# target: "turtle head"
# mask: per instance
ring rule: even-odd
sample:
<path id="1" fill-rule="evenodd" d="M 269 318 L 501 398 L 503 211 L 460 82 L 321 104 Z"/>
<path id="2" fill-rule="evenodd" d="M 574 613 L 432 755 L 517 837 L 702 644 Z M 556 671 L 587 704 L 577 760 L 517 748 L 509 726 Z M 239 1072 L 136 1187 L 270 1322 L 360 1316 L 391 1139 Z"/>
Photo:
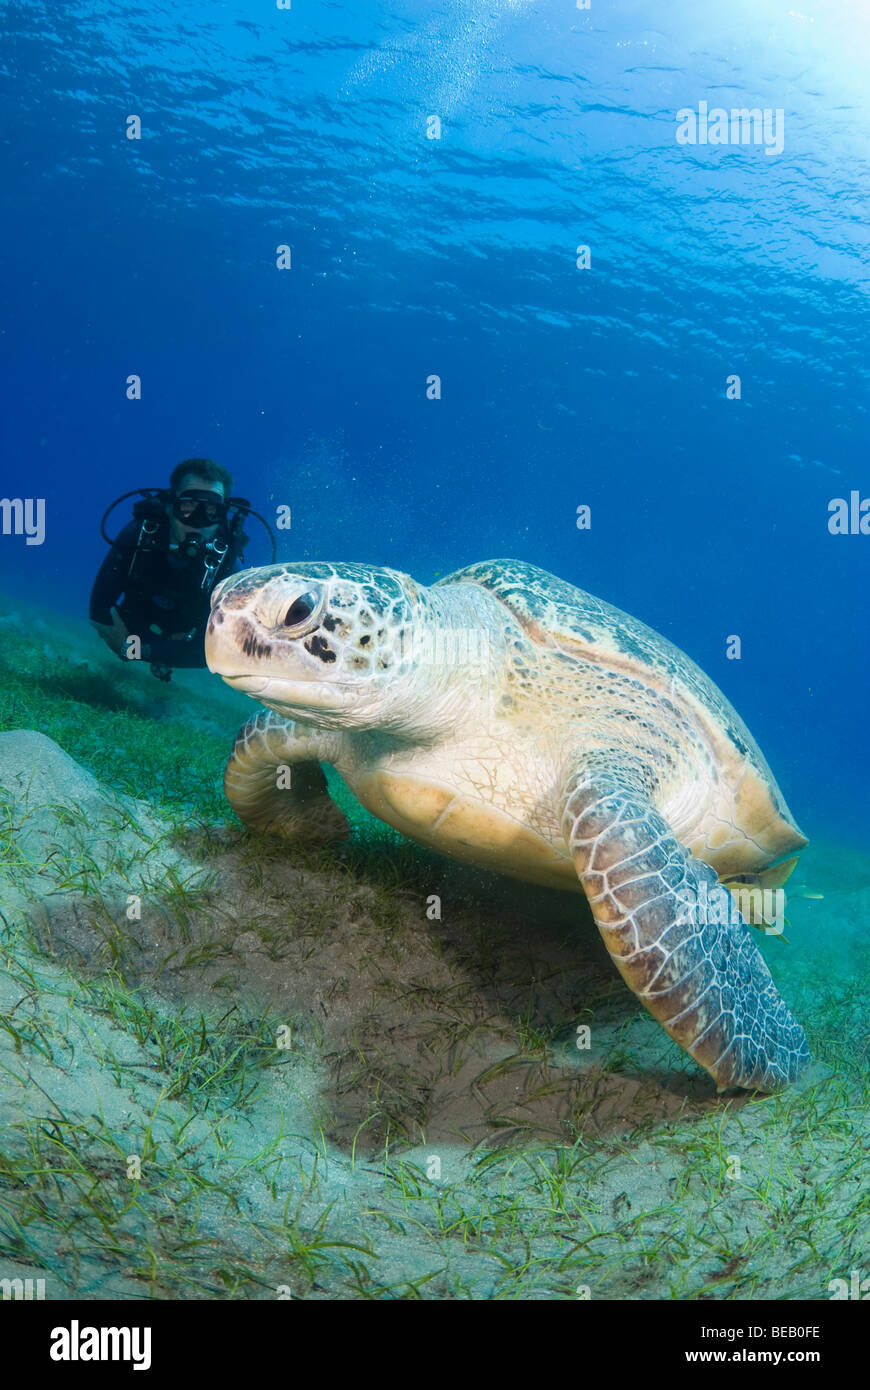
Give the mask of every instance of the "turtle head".
<path id="1" fill-rule="evenodd" d="M 401 728 L 413 713 L 415 683 L 413 667 L 414 634 L 429 621 L 427 590 L 419 588 L 409 576 L 389 569 L 360 565 L 315 562 L 277 565 L 245 571 L 225 580 L 214 589 L 205 642 L 207 666 L 231 685 L 285 716 L 341 728 Z"/>

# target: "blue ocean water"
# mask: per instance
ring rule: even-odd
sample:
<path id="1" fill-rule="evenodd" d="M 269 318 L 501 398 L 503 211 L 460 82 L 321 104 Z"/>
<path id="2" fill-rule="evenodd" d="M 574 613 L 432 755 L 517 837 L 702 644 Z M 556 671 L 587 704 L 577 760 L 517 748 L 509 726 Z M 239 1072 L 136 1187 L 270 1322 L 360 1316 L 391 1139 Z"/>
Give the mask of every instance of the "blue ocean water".
<path id="1" fill-rule="evenodd" d="M 294 1 L 290 9 L 265 0 L 33 3 L 0 13 L 2 214 L 6 243 L 2 324 L 2 495 L 46 499 L 44 543 L 0 535 L 0 588 L 81 618 L 103 552 L 97 521 L 111 498 L 138 485 L 162 485 L 181 458 L 214 457 L 261 512 L 291 506 L 292 530 L 279 533 L 279 558 L 361 559 L 409 571 L 424 583 L 476 559 L 517 555 L 631 611 L 685 649 L 722 687 L 757 736 L 805 833 L 867 843 L 868 535 L 829 533 L 831 499 L 869 496 L 867 335 L 870 14 L 849 0 L 728 4 L 529 0 Z M 680 144 L 677 112 L 702 106 L 781 112 L 781 144 Z M 248 563 L 267 563 L 268 551 L 253 527 Z M 126 399 L 129 375 L 141 377 L 141 400 Z M 279 246 L 290 246 L 292 269 L 276 268 Z M 591 528 L 577 529 L 577 507 L 591 507 Z M 740 661 L 725 656 L 730 635 L 742 640 Z M 141 118 L 141 139 L 127 139 L 129 117 Z"/>

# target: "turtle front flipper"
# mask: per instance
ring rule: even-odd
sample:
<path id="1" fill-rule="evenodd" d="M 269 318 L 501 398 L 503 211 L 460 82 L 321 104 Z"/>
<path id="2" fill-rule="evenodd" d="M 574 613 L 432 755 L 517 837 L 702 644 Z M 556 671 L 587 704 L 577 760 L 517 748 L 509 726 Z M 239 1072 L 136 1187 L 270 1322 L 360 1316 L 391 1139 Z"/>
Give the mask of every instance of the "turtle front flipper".
<path id="1" fill-rule="evenodd" d="M 721 1089 L 735 1086 L 772 1092 L 793 1081 L 809 1055 L 805 1036 L 778 993 L 764 959 L 714 871 L 683 848 L 638 782 L 599 769 L 573 779 L 564 810 L 563 831 L 594 917 L 610 954 L 627 984 L 672 1038 L 709 1072 Z"/>
<path id="2" fill-rule="evenodd" d="M 348 822 L 329 794 L 320 759 L 329 761 L 330 735 L 294 724 L 271 712 L 262 712 L 249 720 L 240 730 L 224 773 L 224 791 L 233 809 L 245 824 L 258 831 L 309 844 L 323 843 L 346 838 L 349 832 Z"/>

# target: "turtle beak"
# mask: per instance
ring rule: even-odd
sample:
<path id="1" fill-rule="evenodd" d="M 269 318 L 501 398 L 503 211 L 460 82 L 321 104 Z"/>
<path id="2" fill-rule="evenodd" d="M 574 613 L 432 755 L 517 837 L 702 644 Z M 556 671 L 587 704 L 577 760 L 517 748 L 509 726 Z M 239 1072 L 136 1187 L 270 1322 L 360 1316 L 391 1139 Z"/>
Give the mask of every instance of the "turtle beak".
<path id="1" fill-rule="evenodd" d="M 326 597 L 324 586 L 309 578 L 280 572 L 263 580 L 263 571 L 253 571 L 228 578 L 215 588 L 205 636 L 205 657 L 209 671 L 220 676 L 230 687 L 255 697 L 300 709 L 339 708 L 351 698 L 335 678 L 340 668 L 330 633 L 318 634 L 317 627 Z"/>

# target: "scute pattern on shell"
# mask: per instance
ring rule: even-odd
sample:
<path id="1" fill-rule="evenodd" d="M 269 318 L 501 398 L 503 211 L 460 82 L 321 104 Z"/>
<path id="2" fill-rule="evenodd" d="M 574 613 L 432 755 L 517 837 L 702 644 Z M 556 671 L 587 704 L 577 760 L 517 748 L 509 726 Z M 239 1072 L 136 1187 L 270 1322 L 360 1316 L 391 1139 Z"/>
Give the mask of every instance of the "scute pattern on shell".
<path id="1" fill-rule="evenodd" d="M 677 647 L 630 614 L 533 565 L 510 559 L 498 559 L 476 563 L 439 580 L 433 588 L 461 583 L 478 584 L 496 596 L 516 616 L 534 643 L 571 654 L 580 645 L 589 654 L 622 662 L 627 674 L 642 667 L 678 683 L 701 703 L 738 751 L 746 757 L 770 786 L 776 803 L 785 810 L 784 802 L 768 764 L 742 719 L 704 672 Z"/>

